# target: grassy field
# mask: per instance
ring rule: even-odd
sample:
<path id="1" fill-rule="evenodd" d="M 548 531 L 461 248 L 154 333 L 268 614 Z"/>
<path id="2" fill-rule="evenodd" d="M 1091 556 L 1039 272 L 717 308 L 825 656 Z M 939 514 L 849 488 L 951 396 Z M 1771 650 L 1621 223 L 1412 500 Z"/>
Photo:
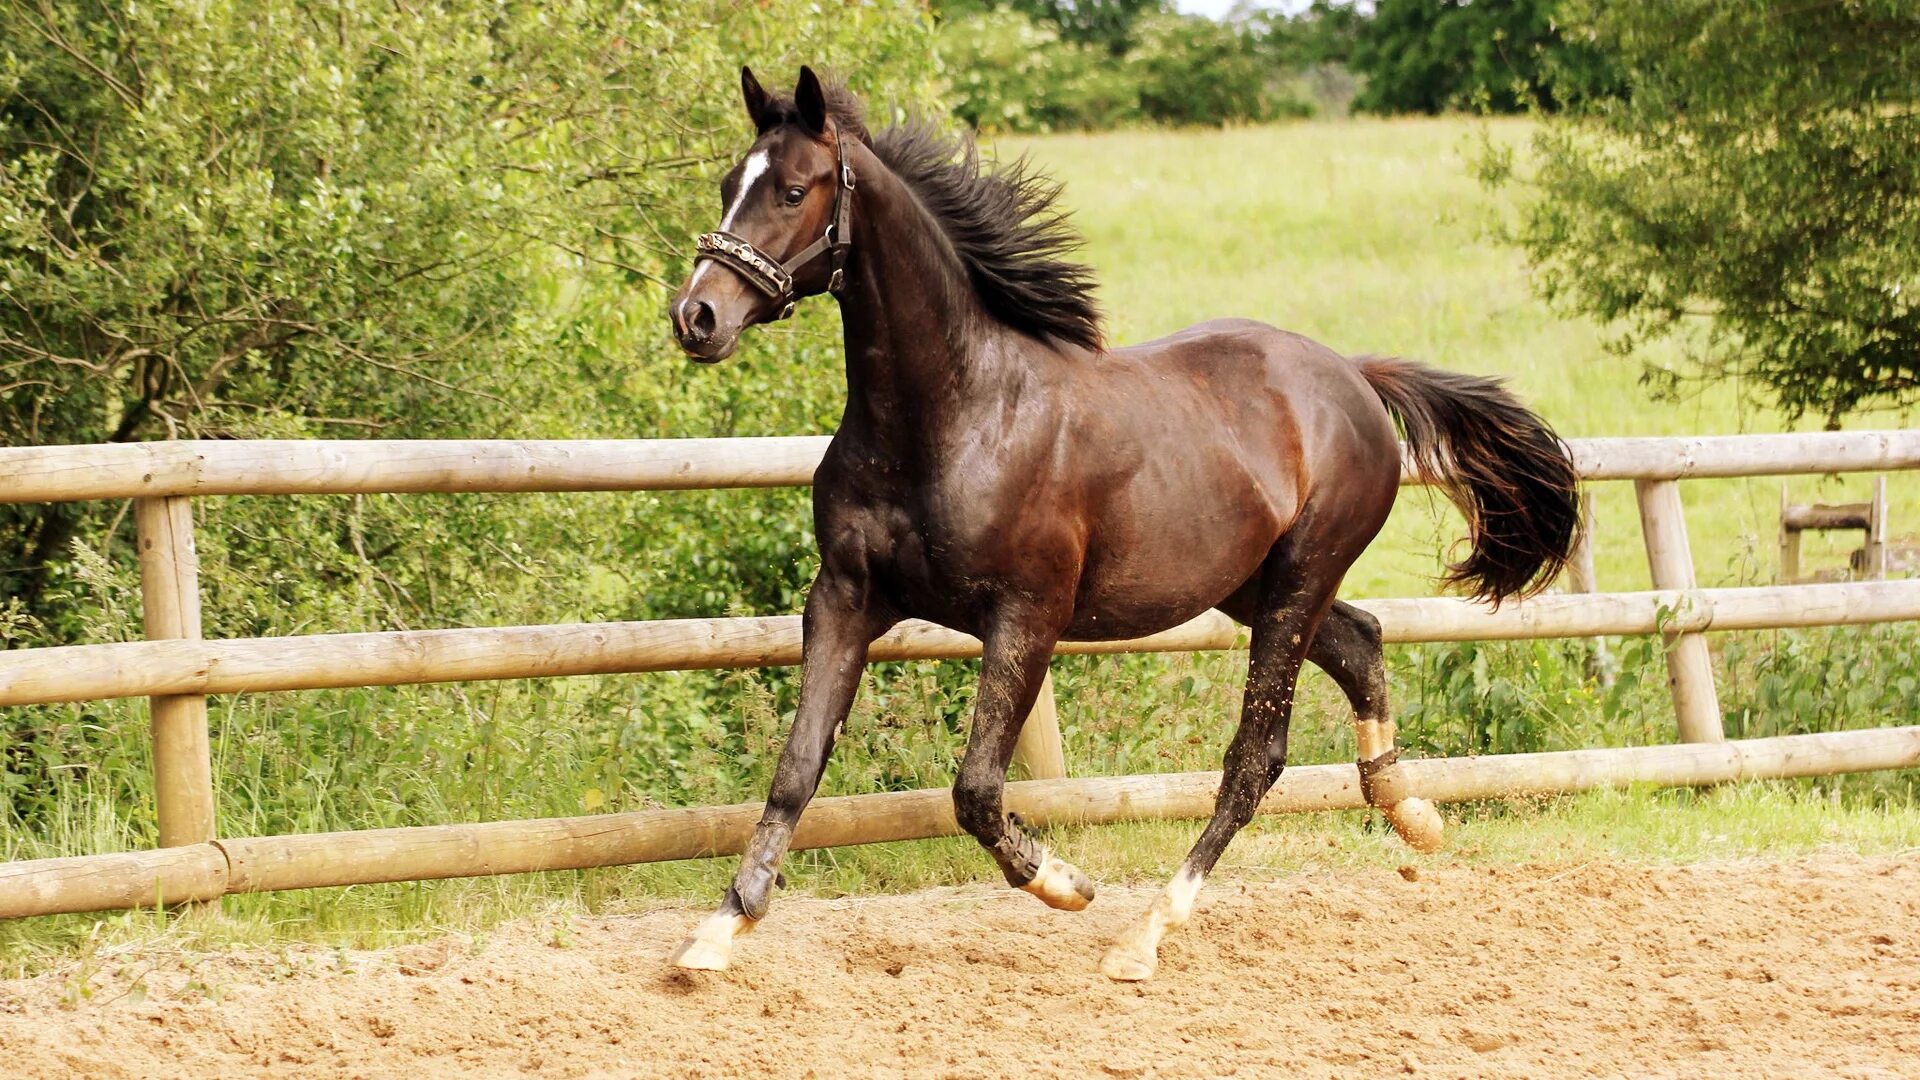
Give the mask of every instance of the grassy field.
<path id="1" fill-rule="evenodd" d="M 1462 370 L 1503 374 L 1567 436 L 1776 431 L 1782 420 L 1723 386 L 1679 402 L 1649 403 L 1631 366 L 1604 353 L 1598 328 L 1553 314 L 1528 291 L 1524 265 L 1488 236 L 1503 209 L 1477 187 L 1466 164 L 1479 123 L 1425 120 L 1305 124 L 1235 131 L 1054 137 L 1001 144 L 1002 156 L 1023 151 L 1067 184 L 1118 342 L 1140 341 L 1215 315 L 1249 315 L 1311 335 L 1342 351 L 1404 354 Z M 664 676 L 221 699 L 214 705 L 222 826 L 229 835 L 581 813 L 660 800 L 646 778 L 672 773 L 681 801 L 752 799 L 764 791 L 783 711 L 764 682 L 725 675 L 736 692 L 724 703 L 687 691 L 697 676 Z M 1878 852 L 1920 846 L 1912 776 L 1811 784 L 1755 784 L 1708 794 L 1638 792 L 1469 809 L 1445 859 L 1681 859 L 1814 851 L 1826 844 Z M 1589 679 L 1578 643 L 1395 650 L 1395 695 L 1412 751 L 1433 754 L 1665 741 L 1672 722 L 1656 654 L 1643 642 L 1624 644 L 1631 677 L 1609 692 Z M 369 943 L 444 928 L 473 929 L 514 913 L 715 897 L 733 868 L 730 861 L 230 898 L 225 919 L 164 927 L 197 943 L 311 938 Z M 1215 768 L 1237 706 L 1242 656 L 1062 660 L 1055 665 L 1072 770 L 1080 775 Z M 1905 723 L 1917 698 L 1912 628 L 1717 639 L 1724 703 L 1735 735 Z M 835 793 L 946 783 L 958 748 L 970 681 L 931 664 L 899 666 L 856 708 L 823 789 Z M 1771 579 L 1778 482 L 1693 482 L 1685 487 L 1700 578 L 1711 585 Z M 826 891 L 894 890 L 994 877 L 990 861 L 966 840 L 800 855 L 789 868 L 793 887 Z M 1409 859 L 1357 813 L 1262 822 L 1227 855 L 1228 864 L 1249 873 Z M 1461 533 L 1452 512 L 1415 491 L 1349 580 L 1347 596 L 1429 595 L 1439 556 Z M 1054 839 L 1104 880 L 1168 873 L 1196 834 L 1192 822 L 1064 831 Z M 0 857 L 24 858 L 140 845 L 124 796 L 104 789 L 72 800 L 42 834 L 0 834 Z M 151 914 L 0 923 L 0 966 L 17 968 L 160 927 Z M 1629 486 L 1601 484 L 1597 543 L 1603 588 L 1643 588 L 1648 580 Z M 1351 761 L 1346 708 L 1325 679 L 1306 679 L 1294 728 L 1294 762 Z M 136 704 L 70 714 L 72 723 L 124 727 L 123 754 L 75 776 L 74 785 L 144 784 L 144 732 Z M 1862 498 L 1863 477 L 1795 479 L 1796 500 Z M 1843 543 L 1808 540 L 1807 565 L 1842 565 Z M 1895 533 L 1919 489 L 1904 477 L 1896 488 Z M 1491 138 L 1523 140 L 1524 124 L 1496 123 Z M 721 737 L 744 718 L 746 753 Z M 1877 417 L 1856 426 L 1893 426 L 1901 417 Z M 102 596 L 134 594 L 124 579 Z"/>

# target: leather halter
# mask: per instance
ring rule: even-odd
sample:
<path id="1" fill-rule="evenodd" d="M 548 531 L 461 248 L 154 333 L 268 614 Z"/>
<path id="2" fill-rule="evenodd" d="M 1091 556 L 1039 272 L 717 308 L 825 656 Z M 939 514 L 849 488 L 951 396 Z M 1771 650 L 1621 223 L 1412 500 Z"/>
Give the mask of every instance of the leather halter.
<path id="1" fill-rule="evenodd" d="M 696 263 L 701 259 L 711 259 L 733 270 L 764 294 L 783 305 L 775 320 L 785 319 L 793 314 L 796 300 L 794 293 L 795 274 L 825 252 L 831 259 L 831 271 L 827 290 L 837 295 L 843 287 L 845 258 L 851 244 L 849 225 L 854 178 L 846 159 L 844 139 L 836 138 L 837 170 L 834 206 L 831 219 L 820 237 L 783 264 L 744 239 L 728 232 L 715 231 L 700 235 L 696 241 Z"/>

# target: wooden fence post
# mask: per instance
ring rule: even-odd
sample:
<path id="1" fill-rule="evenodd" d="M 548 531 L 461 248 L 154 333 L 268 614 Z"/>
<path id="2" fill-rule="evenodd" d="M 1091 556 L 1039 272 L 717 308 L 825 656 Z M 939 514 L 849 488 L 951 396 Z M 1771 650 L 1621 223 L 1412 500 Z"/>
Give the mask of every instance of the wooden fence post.
<path id="1" fill-rule="evenodd" d="M 207 705 L 204 695 L 151 697 L 154 784 L 160 847 L 174 847 L 206 842 L 215 836 Z M 135 513 L 145 632 L 148 639 L 201 639 L 202 631 L 197 555 L 194 542 L 191 499 L 177 496 L 136 499 Z"/>
<path id="2" fill-rule="evenodd" d="M 1725 738 L 1707 641 L 1701 632 L 1665 633 L 1669 682 L 1681 741 L 1693 743 L 1722 742 Z M 1635 480 L 1635 487 L 1653 584 L 1657 589 L 1690 590 L 1696 588 L 1695 570 L 1678 487 L 1674 480 Z"/>
<path id="3" fill-rule="evenodd" d="M 1595 594 L 1599 592 L 1594 562 L 1592 535 L 1596 525 L 1593 493 L 1590 488 L 1582 487 L 1580 502 L 1580 526 L 1573 553 L 1567 564 L 1568 587 L 1571 592 L 1582 594 Z M 1590 673 L 1603 687 L 1611 688 L 1615 681 L 1615 665 L 1604 635 L 1591 638 L 1593 649 L 1591 656 Z"/>
<path id="4" fill-rule="evenodd" d="M 1886 475 L 1875 476 L 1874 495 L 1870 505 L 1867 538 L 1863 550 L 1863 576 L 1869 580 L 1880 581 L 1887 578 L 1887 512 Z"/>
<path id="5" fill-rule="evenodd" d="M 1779 568 L 1776 583 L 1783 585 L 1797 584 L 1800 580 L 1801 531 L 1790 526 L 1789 519 L 1791 507 L 1789 482 L 1781 481 L 1781 519 L 1779 533 Z"/>
<path id="6" fill-rule="evenodd" d="M 1067 775 L 1062 739 L 1059 727 L 1053 683 L 1049 672 L 1044 678 L 1034 706 L 1021 729 L 1014 750 L 1014 762 L 1023 767 L 1029 778 L 1039 780 L 1065 779 Z"/>

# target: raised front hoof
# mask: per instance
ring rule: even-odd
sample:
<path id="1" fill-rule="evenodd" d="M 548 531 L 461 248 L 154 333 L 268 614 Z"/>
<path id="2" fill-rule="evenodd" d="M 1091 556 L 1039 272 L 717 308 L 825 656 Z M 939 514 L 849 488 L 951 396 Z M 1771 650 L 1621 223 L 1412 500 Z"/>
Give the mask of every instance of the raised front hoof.
<path id="1" fill-rule="evenodd" d="M 1095 896 L 1095 888 L 1091 880 L 1077 868 L 1056 857 L 1049 856 L 1043 862 L 1032 881 L 1020 888 L 1035 895 L 1050 907 L 1068 911 L 1080 911 L 1089 906 Z"/>
<path id="2" fill-rule="evenodd" d="M 1100 964 L 1101 973 L 1111 980 L 1119 982 L 1138 982 L 1148 980 L 1155 972 L 1157 965 L 1157 956 L 1152 952 L 1143 953 L 1122 944 L 1116 944 L 1107 951 Z"/>
<path id="3" fill-rule="evenodd" d="M 751 931 L 754 922 L 744 916 L 716 914 L 707 918 L 695 930 L 671 955 L 670 962 L 673 966 L 687 970 L 724 971 L 729 967 L 735 936 Z"/>
<path id="4" fill-rule="evenodd" d="M 1406 798 L 1387 811 L 1388 820 L 1403 842 L 1416 851 L 1427 854 L 1438 850 L 1444 845 L 1444 820 L 1432 805 L 1420 798 Z"/>

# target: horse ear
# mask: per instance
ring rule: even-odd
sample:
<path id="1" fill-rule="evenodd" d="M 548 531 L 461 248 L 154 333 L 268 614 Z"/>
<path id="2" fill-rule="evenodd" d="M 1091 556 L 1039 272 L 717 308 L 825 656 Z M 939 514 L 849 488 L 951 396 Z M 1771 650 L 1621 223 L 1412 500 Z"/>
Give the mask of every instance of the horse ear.
<path id="1" fill-rule="evenodd" d="M 810 67 L 802 66 L 795 94 L 795 103 L 806 126 L 813 134 L 820 135 L 825 132 L 827 120 L 827 107 L 824 90 L 819 79 Z"/>
<path id="2" fill-rule="evenodd" d="M 770 97 L 747 66 L 743 65 L 741 69 L 741 87 L 746 110 L 758 133 L 764 133 L 768 127 Z"/>

